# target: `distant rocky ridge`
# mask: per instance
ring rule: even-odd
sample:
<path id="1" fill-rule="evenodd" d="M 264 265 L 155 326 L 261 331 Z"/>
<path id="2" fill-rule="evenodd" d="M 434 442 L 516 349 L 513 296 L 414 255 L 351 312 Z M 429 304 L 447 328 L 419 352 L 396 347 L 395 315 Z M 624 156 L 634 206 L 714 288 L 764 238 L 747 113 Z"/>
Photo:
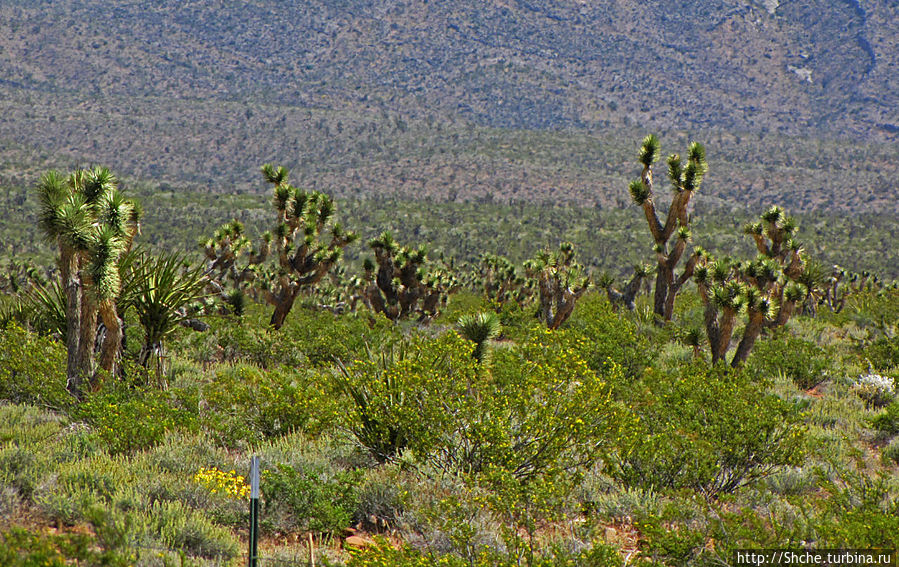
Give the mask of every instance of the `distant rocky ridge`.
<path id="1" fill-rule="evenodd" d="M 498 165 L 482 138 L 501 132 L 559 131 L 592 140 L 645 131 L 714 133 L 777 140 L 775 147 L 789 152 L 789 139 L 844 140 L 863 147 L 899 137 L 899 3 L 894 0 L 786 1 L 691 0 L 678 2 L 502 0 L 324 0 L 182 1 L 0 0 L 0 155 L 7 178 L 28 178 L 29 151 L 76 161 L 102 161 L 136 176 L 221 189 L 253 187 L 259 161 L 289 161 L 315 179 L 339 179 L 337 191 L 380 192 L 388 189 L 366 180 L 390 166 L 392 184 L 403 185 L 395 164 L 408 160 L 412 177 L 417 166 L 469 171 L 474 162 L 488 176 L 510 174 L 519 190 L 488 180 L 484 191 L 504 200 L 528 192 L 529 178 L 544 183 L 558 167 L 561 178 L 582 176 L 588 164 L 534 163 L 529 156 L 540 151 L 541 139 Z M 452 186 L 461 171 L 439 173 L 447 195 L 468 189 Z M 573 195 L 587 202 L 616 202 L 600 195 Z M 890 157 L 867 165 L 889 174 Z M 862 176 L 860 191 L 878 182 Z M 782 158 L 764 157 L 769 165 L 780 167 Z M 761 185 L 761 179 L 745 179 L 748 186 Z M 739 148 L 727 160 L 738 162 Z M 885 189 L 897 193 L 896 181 Z"/>

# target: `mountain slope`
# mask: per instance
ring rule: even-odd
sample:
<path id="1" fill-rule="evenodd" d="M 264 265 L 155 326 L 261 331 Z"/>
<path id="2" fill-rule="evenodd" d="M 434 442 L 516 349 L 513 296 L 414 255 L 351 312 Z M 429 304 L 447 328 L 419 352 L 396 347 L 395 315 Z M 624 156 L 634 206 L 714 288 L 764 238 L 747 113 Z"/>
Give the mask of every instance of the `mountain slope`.
<path id="1" fill-rule="evenodd" d="M 684 1 L 675 9 L 670 3 L 623 0 L 604 2 L 517 0 L 438 2 L 424 0 L 251 2 L 217 0 L 141 2 L 84 0 L 40 1 L 0 2 L 0 140 L 26 150 L 6 153 L 6 179 L 34 176 L 22 166 L 30 153 L 48 152 L 74 162 L 101 161 L 132 175 L 227 190 L 257 187 L 254 171 L 261 161 L 277 161 L 300 167 L 313 181 L 330 182 L 337 193 L 429 192 L 443 197 L 562 198 L 615 205 L 621 181 L 600 175 L 629 176 L 629 150 L 639 133 L 689 131 L 707 140 L 727 131 L 742 139 L 761 137 L 763 169 L 789 168 L 804 140 L 846 140 L 859 154 L 876 154 L 873 162 L 842 164 L 853 192 L 863 193 L 879 182 L 872 168 L 889 178 L 896 154 L 877 146 L 899 134 L 899 5 L 889 0 L 859 1 L 749 2 L 734 0 Z M 626 165 L 592 153 L 575 167 L 535 131 L 563 130 L 579 151 L 614 146 Z M 749 148 L 735 142 L 718 164 L 732 186 L 767 188 L 770 178 L 739 171 Z M 798 198 L 794 190 L 821 191 L 829 176 L 799 170 L 791 172 L 801 186 L 782 189 L 796 206 L 809 209 L 827 204 Z M 519 151 L 517 156 L 498 158 L 485 137 Z M 871 205 L 839 194 L 832 204 L 852 209 Z M 877 185 L 893 203 L 897 190 L 895 181 Z M 771 196 L 762 190 L 737 202 L 748 205 Z M 455 180 L 474 169 L 474 176 L 475 191 Z M 555 154 L 548 163 L 533 162 L 531 153 Z M 426 179 L 407 188 L 403 176 Z M 747 192 L 722 193 L 723 201 Z"/>

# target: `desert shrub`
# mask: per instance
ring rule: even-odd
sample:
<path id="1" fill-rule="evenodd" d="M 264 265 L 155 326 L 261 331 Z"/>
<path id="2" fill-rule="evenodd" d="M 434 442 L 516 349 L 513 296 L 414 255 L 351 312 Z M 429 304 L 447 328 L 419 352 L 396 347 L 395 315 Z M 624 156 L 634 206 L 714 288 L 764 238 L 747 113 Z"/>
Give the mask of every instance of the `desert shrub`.
<path id="1" fill-rule="evenodd" d="M 761 510 L 750 507 L 733 506 L 734 502 L 713 501 L 705 504 L 709 509 L 700 517 L 680 522 L 674 527 L 659 522 L 659 518 L 650 518 L 651 528 L 644 531 L 647 542 L 645 546 L 667 559 L 664 564 L 681 565 L 723 565 L 732 563 L 735 550 L 747 549 L 801 548 L 813 539 L 814 531 L 805 517 L 806 512 L 795 506 L 775 501 L 768 504 Z M 713 541 L 714 545 L 707 545 L 707 541 Z"/>
<path id="2" fill-rule="evenodd" d="M 47 440 L 59 434 L 65 424 L 65 419 L 59 414 L 27 405 L 19 405 L 0 403 L 0 445 L 11 442 L 17 445 L 29 445 Z"/>
<path id="3" fill-rule="evenodd" d="M 373 532 L 392 530 L 398 529 L 406 523 L 411 503 L 410 485 L 411 479 L 399 472 L 389 467 L 383 467 L 372 470 L 360 484 L 357 495 L 357 503 L 353 515 L 353 524 L 361 524 L 367 530 Z"/>
<path id="4" fill-rule="evenodd" d="M 613 429 L 615 411 L 603 376 L 592 369 L 577 353 L 590 347 L 585 337 L 536 329 L 525 344 L 497 350 L 489 373 L 481 372 L 471 354 L 473 345 L 452 331 L 436 338 L 418 337 L 396 349 L 358 362 L 343 372 L 337 383 L 352 403 L 348 426 L 359 442 L 381 460 L 391 459 L 406 447 L 420 460 L 446 472 L 477 473 L 493 468 L 510 472 L 522 480 L 553 469 L 570 468 L 594 459 Z M 621 373 L 613 364 L 605 374 Z"/>
<path id="5" fill-rule="evenodd" d="M 173 433 L 167 436 L 162 443 L 135 457 L 135 461 L 143 464 L 146 468 L 174 474 L 184 477 L 194 474 L 199 467 L 208 467 L 219 466 L 226 462 L 230 456 L 226 449 L 220 446 L 211 435 L 202 431 L 196 434 L 181 431 Z"/>
<path id="6" fill-rule="evenodd" d="M 0 399 L 18 403 L 28 403 L 56 409 L 66 409 L 73 403 L 73 399 L 66 390 L 66 352 L 63 344 L 29 332 L 11 322 L 4 328 L 0 329 Z"/>
<path id="7" fill-rule="evenodd" d="M 436 339 L 419 336 L 377 352 L 369 351 L 366 357 L 355 361 L 351 366 L 341 366 L 341 372 L 335 375 L 335 386 L 350 404 L 344 424 L 361 446 L 380 462 L 390 460 L 407 448 L 414 448 L 417 455 L 424 457 L 434 450 L 436 437 L 450 425 L 446 404 L 466 403 L 466 390 L 478 380 L 478 366 L 472 355 L 473 345 L 453 332 Z"/>
<path id="8" fill-rule="evenodd" d="M 636 378 L 653 360 L 654 351 L 643 336 L 639 334 L 633 323 L 614 312 L 608 300 L 598 294 L 589 294 L 582 298 L 568 324 L 570 330 L 584 337 L 588 346 L 577 353 L 595 370 L 600 371 L 609 359 L 621 367 L 628 378 Z"/>
<path id="9" fill-rule="evenodd" d="M 285 464 L 279 464 L 263 473 L 264 480 L 261 484 L 265 510 L 263 517 L 270 527 L 277 527 L 280 531 L 296 529 L 334 535 L 349 526 L 357 505 L 359 474 L 351 471 L 331 471 L 311 465 L 296 468 Z M 280 518 L 277 526 L 273 525 L 268 516 Z"/>
<path id="10" fill-rule="evenodd" d="M 889 435 L 899 434 L 899 400 L 895 400 L 871 419 L 872 427 Z"/>
<path id="11" fill-rule="evenodd" d="M 464 558 L 457 555 L 420 551 L 409 546 L 395 547 L 388 540 L 378 539 L 373 546 L 353 553 L 346 567 L 510 567 L 522 565 L 522 558 L 516 556 L 511 552 L 487 549 L 472 558 Z M 586 549 L 570 550 L 561 545 L 549 545 L 538 555 L 529 559 L 526 564 L 532 567 L 563 567 L 576 566 L 599 567 L 620 567 L 623 563 L 621 556 L 613 546 L 597 543 Z"/>
<path id="12" fill-rule="evenodd" d="M 43 477 L 50 473 L 52 466 L 47 456 L 39 453 L 32 447 L 20 447 L 10 442 L 0 447 L 0 482 L 14 488 L 25 498 L 30 498 Z"/>
<path id="13" fill-rule="evenodd" d="M 791 337 L 781 338 L 776 337 L 757 343 L 749 359 L 749 370 L 755 375 L 764 379 L 769 379 L 778 374 L 782 374 L 793 381 L 797 387 L 807 390 L 816 386 L 828 378 L 828 372 L 833 364 L 833 358 L 828 352 L 813 343 L 797 338 Z"/>
<path id="14" fill-rule="evenodd" d="M 890 495 L 888 476 L 870 477 L 860 473 L 845 473 L 842 478 L 825 484 L 824 489 L 830 496 L 819 502 L 817 513 L 814 519 L 815 529 L 819 537 L 815 544 L 820 547 L 871 548 L 889 549 L 895 544 L 895 537 L 899 530 L 899 500 Z"/>
<path id="15" fill-rule="evenodd" d="M 182 550 L 190 555 L 226 560 L 236 557 L 240 551 L 239 545 L 233 534 L 228 530 L 212 523 L 203 513 L 192 510 L 179 501 L 154 502 L 146 514 L 150 524 L 150 533 L 170 548 Z"/>
<path id="16" fill-rule="evenodd" d="M 132 476 L 125 462 L 121 459 L 112 458 L 102 453 L 95 456 L 65 464 L 57 469 L 55 481 L 64 490 L 74 493 L 89 492 L 105 502 L 110 502 L 119 489 L 129 484 Z"/>
<path id="17" fill-rule="evenodd" d="M 886 371 L 892 368 L 899 367 L 899 336 L 890 337 L 882 336 L 875 340 L 867 346 L 861 349 L 862 356 L 868 360 L 876 371 Z"/>
<path id="18" fill-rule="evenodd" d="M 654 561 L 666 565 L 687 565 L 695 563 L 698 556 L 702 553 L 707 537 L 705 526 L 699 526 L 695 527 L 688 524 L 683 524 L 673 529 L 671 520 L 663 516 L 652 516 L 641 522 L 640 527 L 644 538 L 643 552 Z"/>
<path id="19" fill-rule="evenodd" d="M 882 450 L 882 461 L 888 466 L 899 464 L 899 437 L 898 437 L 891 440 Z"/>
<path id="20" fill-rule="evenodd" d="M 234 446 L 239 443 L 254 441 L 267 437 L 283 435 L 296 430 L 317 434 L 334 422 L 338 409 L 333 397 L 325 393 L 314 370 L 301 370 L 297 371 L 282 367 L 266 371 L 247 364 L 220 367 L 212 380 L 199 385 L 195 394 L 197 398 L 196 403 L 202 408 L 200 419 L 204 427 L 226 446 Z"/>
<path id="21" fill-rule="evenodd" d="M 128 453 L 152 447 L 160 443 L 168 432 L 179 430 L 196 430 L 198 426 L 196 415 L 188 408 L 180 406 L 168 393 L 154 389 L 145 389 L 130 387 L 121 383 L 109 384 L 103 391 L 89 395 L 75 410 L 75 415 L 91 425 L 106 445 L 110 454 Z"/>
<path id="22" fill-rule="evenodd" d="M 864 401 L 866 407 L 872 407 L 879 408 L 887 405 L 895 398 L 895 391 L 893 378 L 877 374 L 869 373 L 860 376 L 851 387 L 851 391 Z"/>
<path id="23" fill-rule="evenodd" d="M 767 478 L 765 484 L 772 493 L 782 495 L 800 495 L 808 493 L 817 488 L 817 477 L 814 471 L 809 467 L 786 467 Z"/>
<path id="24" fill-rule="evenodd" d="M 237 324 L 233 321 L 225 320 L 221 327 L 217 326 L 213 328 L 214 335 L 217 341 L 216 349 L 222 362 L 252 364 L 261 368 L 275 367 L 282 364 L 292 367 L 298 367 L 307 365 L 307 360 L 304 352 L 289 345 L 288 336 L 282 333 L 274 333 L 269 330 L 266 325 L 252 325 L 245 323 Z M 200 359 L 207 358 L 200 355 Z M 197 355 L 203 354 L 197 351 Z"/>
<path id="25" fill-rule="evenodd" d="M 349 360 L 362 354 L 367 347 L 381 344 L 384 340 L 395 339 L 399 336 L 399 329 L 385 318 L 353 314 L 336 316 L 329 311 L 305 308 L 295 311 L 280 332 L 285 335 L 286 346 L 304 353 L 311 365 L 318 367 L 329 367 L 337 360 Z"/>
<path id="26" fill-rule="evenodd" d="M 452 440 L 470 454 L 453 467 L 474 470 L 491 467 L 507 471 L 520 480 L 593 463 L 616 435 L 624 419 L 610 397 L 609 381 L 623 381 L 622 368 L 613 362 L 597 372 L 581 355 L 592 347 L 590 340 L 575 333 L 541 329 L 534 332 L 526 343 L 495 352 L 491 377 L 478 384 L 480 390 L 476 405 L 465 409 L 470 415 L 461 414 Z M 452 465 L 454 455 L 441 455 L 444 461 Z"/>
<path id="27" fill-rule="evenodd" d="M 728 492 L 771 473 L 779 466 L 799 464 L 803 447 L 803 428 L 799 425 L 800 414 L 795 406 L 764 391 L 743 373 L 720 366 L 710 367 L 700 363 L 667 371 L 650 370 L 634 387 L 628 403 L 637 419 L 629 421 L 631 427 L 621 436 L 618 448 L 610 457 L 610 474 L 628 486 L 658 489 L 687 487 L 699 489 L 708 494 Z"/>
<path id="28" fill-rule="evenodd" d="M 256 305 L 241 323 L 229 318 L 213 320 L 210 336 L 198 335 L 187 339 L 193 357 L 201 362 L 215 357 L 210 350 L 215 351 L 217 357 L 226 362 L 252 364 L 262 368 L 273 368 L 283 365 L 294 368 L 303 366 L 324 367 L 330 366 L 335 359 L 348 360 L 358 356 L 368 344 L 378 344 L 389 337 L 396 338 L 400 331 L 384 318 L 351 314 L 338 316 L 328 311 L 297 305 L 283 327 L 276 332 L 272 332 L 268 324 L 268 317 Z M 213 345 L 209 336 L 214 337 Z"/>
<path id="29" fill-rule="evenodd" d="M 75 562 L 86 564 L 98 564 L 100 559 L 97 552 L 93 550 L 91 538 L 83 534 L 44 534 L 34 533 L 22 528 L 15 527 L 0 533 L 0 564 L 9 567 L 65 567 Z M 107 556 L 105 565 L 113 565 L 122 564 L 111 561 Z"/>

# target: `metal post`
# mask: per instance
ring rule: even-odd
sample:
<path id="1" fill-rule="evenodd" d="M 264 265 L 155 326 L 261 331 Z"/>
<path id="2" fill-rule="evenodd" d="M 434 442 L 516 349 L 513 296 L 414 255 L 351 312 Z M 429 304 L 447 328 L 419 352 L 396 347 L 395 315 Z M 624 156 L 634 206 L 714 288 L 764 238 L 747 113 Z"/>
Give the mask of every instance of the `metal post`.
<path id="1" fill-rule="evenodd" d="M 249 554 L 248 567 L 257 567 L 258 527 L 260 487 L 259 456 L 252 456 L 251 461 L 250 482 L 251 486 L 250 503 L 250 522 L 249 545 Z"/>

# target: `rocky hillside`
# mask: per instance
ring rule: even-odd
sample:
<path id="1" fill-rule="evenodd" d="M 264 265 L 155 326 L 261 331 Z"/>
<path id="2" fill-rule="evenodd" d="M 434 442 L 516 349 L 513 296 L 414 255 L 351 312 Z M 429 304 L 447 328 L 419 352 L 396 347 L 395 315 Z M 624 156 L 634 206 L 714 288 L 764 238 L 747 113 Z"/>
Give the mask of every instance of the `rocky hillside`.
<path id="1" fill-rule="evenodd" d="M 787 193 L 796 207 L 845 206 L 854 211 L 872 206 L 863 194 L 874 190 L 896 203 L 895 150 L 881 144 L 899 135 L 899 4 L 892 0 L 795 2 L 723 0 L 669 2 L 509 0 L 436 2 L 432 0 L 174 1 L 21 0 L 0 2 L 0 181 L 26 181 L 43 165 L 102 162 L 134 176 L 229 191 L 257 187 L 255 168 L 264 160 L 280 161 L 306 172 L 307 182 L 327 184 L 339 193 L 426 194 L 440 198 L 563 199 L 616 205 L 636 137 L 647 131 L 725 140 L 726 149 L 710 156 L 720 172 L 720 198 L 749 204 Z M 822 160 L 805 154 L 835 140 L 863 158 L 861 162 L 834 164 L 835 174 L 799 165 Z M 833 192 L 828 199 L 794 197 L 796 191 Z M 796 180 L 779 188 L 761 169 Z M 576 157 L 553 146 L 561 135 Z"/>

